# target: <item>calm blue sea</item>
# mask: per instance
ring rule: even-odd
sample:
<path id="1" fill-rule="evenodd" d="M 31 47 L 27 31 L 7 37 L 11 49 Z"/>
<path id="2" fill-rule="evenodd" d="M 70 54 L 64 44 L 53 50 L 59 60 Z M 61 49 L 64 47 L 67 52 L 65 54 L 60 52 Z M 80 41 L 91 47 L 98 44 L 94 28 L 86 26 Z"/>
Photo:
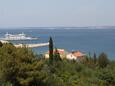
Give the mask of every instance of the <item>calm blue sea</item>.
<path id="1" fill-rule="evenodd" d="M 52 36 L 52 37 L 54 41 L 55 47 L 59 48 L 63 48 L 68 51 L 79 50 L 87 54 L 89 53 L 89 52 L 93 54 L 94 52 L 98 54 L 102 52 L 106 52 L 108 55 L 110 59 L 115 59 L 115 29 L 62 29 L 64 28 L 56 29 L 50 29 L 46 28 L 40 29 L 31 28 L 27 29 L 23 28 L 18 29 L 20 28 L 16 29 L 0 29 L 0 37 L 5 36 L 3 35 L 7 32 L 14 34 L 20 33 L 24 32 L 24 33 L 34 37 L 38 37 L 39 39 L 40 40 L 28 41 L 12 41 L 10 42 L 17 43 L 41 43 L 48 42 L 50 36 Z M 32 50 L 36 53 L 43 53 L 47 51 L 48 49 L 48 47 L 43 47 L 39 48 L 35 48 Z"/>

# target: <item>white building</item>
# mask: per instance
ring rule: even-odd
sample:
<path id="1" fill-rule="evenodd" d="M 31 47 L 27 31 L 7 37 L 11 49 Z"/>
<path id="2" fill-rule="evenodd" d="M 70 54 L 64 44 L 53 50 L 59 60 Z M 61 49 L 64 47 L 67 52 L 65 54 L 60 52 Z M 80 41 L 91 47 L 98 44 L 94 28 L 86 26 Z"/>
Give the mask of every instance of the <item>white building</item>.
<path id="1" fill-rule="evenodd" d="M 59 53 L 61 58 L 64 59 L 66 57 L 66 53 L 64 49 L 57 49 L 58 53 Z M 48 59 L 49 59 L 49 51 L 45 54 L 45 58 Z M 55 53 L 56 52 L 54 48 L 53 53 Z"/>
<path id="2" fill-rule="evenodd" d="M 69 60 L 73 60 L 80 61 L 84 58 L 85 54 L 84 54 L 79 51 L 74 51 L 72 52 L 68 54 L 67 54 L 66 58 Z"/>

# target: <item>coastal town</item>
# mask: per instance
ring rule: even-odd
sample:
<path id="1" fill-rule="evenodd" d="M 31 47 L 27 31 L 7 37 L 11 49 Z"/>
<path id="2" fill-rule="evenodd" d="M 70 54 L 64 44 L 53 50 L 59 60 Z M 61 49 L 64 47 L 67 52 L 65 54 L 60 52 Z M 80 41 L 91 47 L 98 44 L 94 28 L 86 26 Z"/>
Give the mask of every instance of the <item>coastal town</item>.
<path id="1" fill-rule="evenodd" d="M 63 59 L 74 60 L 78 62 L 82 61 L 86 54 L 85 54 L 78 50 L 70 52 L 69 52 L 64 49 L 57 49 L 57 50 L 60 55 L 61 59 Z M 24 48 L 22 47 L 30 48 L 34 48 L 38 47 L 39 48 L 40 47 L 49 46 L 49 43 L 40 43 L 36 44 L 12 44 L 17 48 Z M 47 52 L 43 54 L 45 58 L 45 59 L 49 59 L 49 51 L 47 51 Z M 0 42 L 4 44 L 9 43 L 11 42 L 4 40 L 0 40 Z M 57 51 L 54 49 L 53 52 L 54 53 Z"/>

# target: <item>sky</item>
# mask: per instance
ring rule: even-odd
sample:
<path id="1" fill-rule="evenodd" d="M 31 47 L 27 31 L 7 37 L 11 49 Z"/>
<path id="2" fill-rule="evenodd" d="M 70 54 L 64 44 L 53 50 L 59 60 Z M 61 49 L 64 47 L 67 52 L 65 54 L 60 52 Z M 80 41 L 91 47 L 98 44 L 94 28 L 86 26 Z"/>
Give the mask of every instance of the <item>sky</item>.
<path id="1" fill-rule="evenodd" d="M 84 26 L 115 26 L 115 0 L 0 0 L 0 27 L 49 27 L 62 26 L 66 27 L 69 26 L 73 27 Z"/>

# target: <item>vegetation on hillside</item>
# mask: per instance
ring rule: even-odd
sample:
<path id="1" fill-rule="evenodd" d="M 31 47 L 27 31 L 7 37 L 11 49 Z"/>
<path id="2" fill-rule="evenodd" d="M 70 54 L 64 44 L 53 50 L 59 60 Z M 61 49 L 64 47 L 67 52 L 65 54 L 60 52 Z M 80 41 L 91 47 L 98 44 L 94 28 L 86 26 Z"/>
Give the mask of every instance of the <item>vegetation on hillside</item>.
<path id="1" fill-rule="evenodd" d="M 58 52 L 53 54 L 53 53 L 49 53 L 52 54 L 50 59 L 49 60 L 47 59 L 47 60 L 43 58 L 39 58 L 39 55 L 35 55 L 30 49 L 24 48 L 16 48 L 11 44 L 3 44 L 3 46 L 0 42 L 0 86 L 114 86 L 115 84 L 115 61 L 110 61 L 105 53 L 102 53 L 98 56 L 97 57 L 95 53 L 93 56 L 86 56 L 84 60 L 82 62 L 78 63 L 75 61 L 69 61 L 65 59 L 63 60 L 60 59 L 60 56 Z M 49 45 L 50 49 L 52 50 L 52 45 Z M 49 39 L 52 40 L 51 44 L 52 43 L 53 44 L 52 38 Z M 48 61 L 51 60 L 51 64 L 50 61 Z"/>

